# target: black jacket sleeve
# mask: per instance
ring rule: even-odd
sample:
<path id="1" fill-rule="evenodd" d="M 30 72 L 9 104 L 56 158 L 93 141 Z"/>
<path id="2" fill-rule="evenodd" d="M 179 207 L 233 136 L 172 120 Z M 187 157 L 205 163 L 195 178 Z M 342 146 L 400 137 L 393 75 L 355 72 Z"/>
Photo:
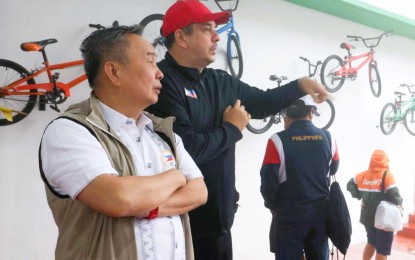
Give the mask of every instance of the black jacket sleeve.
<path id="1" fill-rule="evenodd" d="M 146 109 L 150 112 L 161 117 L 173 116 L 176 118 L 174 124 L 174 130 L 182 139 L 186 149 L 198 165 L 203 164 L 210 161 L 214 158 L 219 155 L 225 150 L 235 145 L 236 142 L 242 139 L 242 134 L 238 128 L 230 123 L 224 122 L 209 131 L 202 132 L 196 131 L 189 116 L 188 108 L 186 102 L 184 93 L 182 93 L 183 89 L 173 85 L 175 81 L 168 74 L 163 81 L 163 88 L 159 96 L 158 103 Z M 218 112 L 223 114 L 223 111 Z"/>
<path id="2" fill-rule="evenodd" d="M 347 189 L 351 194 L 353 198 L 356 198 L 360 200 L 362 197 L 358 189 L 358 187 L 354 180 L 354 178 L 351 178 L 347 184 Z"/>
<path id="3" fill-rule="evenodd" d="M 174 116 L 176 120 L 174 124 L 174 131 L 181 136 L 187 150 L 198 165 L 208 162 L 220 154 L 225 150 L 234 146 L 236 142 L 242 139 L 242 134 L 236 126 L 222 121 L 211 130 L 207 131 L 197 131 L 192 124 L 181 83 L 170 72 L 170 75 L 166 74 L 162 82 L 163 87 L 157 103 L 146 110 L 160 117 Z M 203 80 L 204 84 L 213 84 L 216 89 L 215 94 L 217 99 L 226 99 L 227 105 L 232 105 L 236 99 L 240 99 L 248 112 L 255 118 L 262 118 L 276 113 L 304 95 L 303 91 L 299 89 L 297 80 L 281 87 L 264 91 L 249 85 L 231 76 L 224 71 L 218 70 L 208 69 L 207 75 Z M 221 119 L 222 117 L 224 110 L 212 111 L 218 114 Z"/>
<path id="4" fill-rule="evenodd" d="M 261 119 L 269 116 L 274 115 L 290 105 L 297 99 L 305 95 L 305 94 L 298 86 L 298 80 L 293 81 L 289 83 L 279 87 L 263 90 L 256 87 L 251 86 L 240 81 L 234 78 L 235 83 L 232 84 L 235 88 L 237 95 L 241 102 L 246 108 L 247 112 L 250 113 L 253 119 Z"/>
<path id="5" fill-rule="evenodd" d="M 399 189 L 398 187 L 394 187 L 387 190 L 386 193 L 387 200 L 397 205 L 402 205 L 403 200 L 400 194 Z"/>

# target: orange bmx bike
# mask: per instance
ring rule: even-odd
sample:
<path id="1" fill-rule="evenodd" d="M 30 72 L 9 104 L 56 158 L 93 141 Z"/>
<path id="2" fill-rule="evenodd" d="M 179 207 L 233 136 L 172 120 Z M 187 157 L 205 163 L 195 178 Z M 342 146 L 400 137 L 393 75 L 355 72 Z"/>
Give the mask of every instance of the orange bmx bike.
<path id="1" fill-rule="evenodd" d="M 46 53 L 46 46 L 59 42 L 55 39 L 46 39 L 41 41 L 25 42 L 20 45 L 21 49 L 26 52 L 32 52 L 37 51 L 41 53 L 43 58 L 43 66 L 29 71 L 18 63 L 8 60 L 0 59 L 0 126 L 10 125 L 18 122 L 25 118 L 34 108 L 35 104 L 39 104 L 39 109 L 44 110 L 47 103 L 52 109 L 59 112 L 58 105 L 63 103 L 70 95 L 70 89 L 87 79 L 83 69 L 81 74 L 68 82 L 59 81 L 60 73 L 56 71 L 84 65 L 84 61 L 82 59 L 56 64 L 51 64 L 48 59 Z M 36 83 L 35 78 L 43 74 L 47 74 L 47 82 Z M 106 28 L 98 24 L 90 24 L 89 27 L 97 29 Z M 118 26 L 118 22 L 115 20 L 112 26 Z"/>

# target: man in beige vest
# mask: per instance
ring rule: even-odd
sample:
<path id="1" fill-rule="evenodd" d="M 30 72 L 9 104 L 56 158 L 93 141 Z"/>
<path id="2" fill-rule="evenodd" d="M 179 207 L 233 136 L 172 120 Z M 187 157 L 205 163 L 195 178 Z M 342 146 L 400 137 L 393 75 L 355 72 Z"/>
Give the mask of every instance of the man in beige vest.
<path id="1" fill-rule="evenodd" d="M 192 243 L 187 212 L 205 203 L 207 199 L 207 191 L 201 172 L 185 149 L 180 138 L 171 131 L 174 118 L 160 119 L 144 112 L 145 108 L 157 102 L 161 87 L 160 81 L 163 75 L 156 65 L 155 52 L 153 46 L 141 37 L 142 28 L 134 26 L 128 27 L 122 26 L 95 31 L 82 42 L 81 49 L 85 62 L 85 68 L 89 83 L 93 90 L 89 99 L 71 106 L 64 114 L 50 123 L 43 136 L 39 152 L 39 164 L 42 178 L 45 183 L 48 202 L 59 230 L 55 254 L 56 259 L 193 259 Z"/>

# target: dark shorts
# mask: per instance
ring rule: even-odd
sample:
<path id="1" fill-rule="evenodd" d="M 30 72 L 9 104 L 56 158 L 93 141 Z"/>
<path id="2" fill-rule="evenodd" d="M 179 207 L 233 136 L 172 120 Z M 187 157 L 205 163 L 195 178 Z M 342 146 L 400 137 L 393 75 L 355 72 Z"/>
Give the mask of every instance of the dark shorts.
<path id="1" fill-rule="evenodd" d="M 326 228 L 326 224 L 324 220 L 309 220 L 311 221 L 291 222 L 277 221 L 276 234 L 276 241 L 275 252 L 276 259 L 301 259 L 304 252 L 306 256 L 306 259 L 315 260 L 324 260 L 329 259 L 328 238 Z"/>
<path id="2" fill-rule="evenodd" d="M 376 252 L 379 254 L 384 255 L 390 255 L 394 236 L 394 233 L 385 231 L 372 227 L 366 227 L 368 245 L 369 244 L 376 248 Z"/>

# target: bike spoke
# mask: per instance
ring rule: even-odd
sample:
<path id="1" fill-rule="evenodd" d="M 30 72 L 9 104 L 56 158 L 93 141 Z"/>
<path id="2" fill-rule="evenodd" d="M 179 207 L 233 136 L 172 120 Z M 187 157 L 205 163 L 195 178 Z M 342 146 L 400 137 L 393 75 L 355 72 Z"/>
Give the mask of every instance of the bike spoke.
<path id="1" fill-rule="evenodd" d="M 388 135 L 392 133 L 396 126 L 397 122 L 401 121 L 403 117 L 398 115 L 400 114 L 397 114 L 397 110 L 394 104 L 390 103 L 389 103 L 387 104 L 386 104 L 381 113 L 380 126 L 382 132 L 386 135 Z"/>
<path id="2" fill-rule="evenodd" d="M 0 107 L 7 110 L 12 110 L 12 117 L 10 122 L 7 118 L 4 113 L 0 113 L 0 126 L 12 124 L 17 122 L 21 120 L 29 114 L 32 110 L 37 100 L 37 96 L 35 95 L 36 89 L 26 90 L 25 91 L 19 90 L 20 91 L 12 90 L 5 90 L 5 88 L 14 82 L 29 75 L 28 71 L 24 68 L 18 64 L 11 61 L 5 60 L 0 59 Z M 33 84 L 36 82 L 32 79 L 25 82 L 28 84 Z"/>

